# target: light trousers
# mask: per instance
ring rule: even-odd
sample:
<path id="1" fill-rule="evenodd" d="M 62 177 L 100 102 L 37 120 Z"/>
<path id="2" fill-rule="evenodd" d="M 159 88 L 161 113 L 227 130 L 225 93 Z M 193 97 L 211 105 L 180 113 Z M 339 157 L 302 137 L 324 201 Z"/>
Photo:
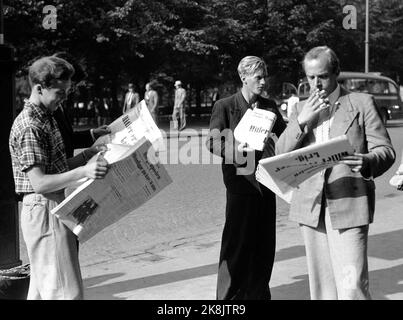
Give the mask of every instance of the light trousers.
<path id="1" fill-rule="evenodd" d="M 306 254 L 308 267 L 310 292 L 312 300 L 370 300 L 367 250 L 369 225 L 345 229 L 340 229 L 336 230 L 332 229 L 329 213 L 327 207 L 321 215 L 318 227 L 314 228 L 304 225 L 300 225 L 305 244 Z"/>
<path id="2" fill-rule="evenodd" d="M 45 195 L 31 193 L 24 196 L 23 201 L 23 206 L 21 212 L 21 225 L 22 233 L 27 249 L 30 265 L 30 282 L 27 300 L 64 300 L 83 299 L 83 285 L 78 256 L 77 238 L 57 217 L 49 212 L 60 203 L 64 198 L 63 194 L 53 194 Z"/>

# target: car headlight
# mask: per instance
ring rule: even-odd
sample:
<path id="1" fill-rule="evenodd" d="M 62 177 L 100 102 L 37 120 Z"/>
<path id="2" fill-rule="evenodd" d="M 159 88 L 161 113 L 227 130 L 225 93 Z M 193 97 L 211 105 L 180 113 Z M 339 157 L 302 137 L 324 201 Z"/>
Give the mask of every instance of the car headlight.
<path id="1" fill-rule="evenodd" d="M 282 109 L 280 110 L 286 111 L 287 109 L 287 105 L 288 104 L 284 103 L 282 104 L 281 104 L 280 108 Z"/>

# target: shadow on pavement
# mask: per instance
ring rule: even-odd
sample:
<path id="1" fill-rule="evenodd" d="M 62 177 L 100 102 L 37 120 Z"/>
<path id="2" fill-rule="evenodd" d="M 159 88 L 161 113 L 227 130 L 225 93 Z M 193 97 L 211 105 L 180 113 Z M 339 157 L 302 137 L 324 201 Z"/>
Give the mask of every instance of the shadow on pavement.
<path id="1" fill-rule="evenodd" d="M 273 300 L 309 300 L 310 298 L 309 288 L 308 275 L 302 275 L 292 278 L 296 281 L 292 283 L 271 288 L 271 295 Z"/>
<path id="2" fill-rule="evenodd" d="M 368 254 L 370 257 L 374 257 L 391 261 L 403 258 L 403 252 L 402 248 L 403 242 L 403 229 L 397 230 L 379 234 L 369 236 Z M 403 272 L 402 277 L 403 279 Z"/>
<path id="3" fill-rule="evenodd" d="M 280 261 L 297 258 L 305 256 L 305 249 L 304 245 L 297 245 L 299 246 L 295 246 L 284 248 L 276 252 L 275 261 Z"/>
<path id="4" fill-rule="evenodd" d="M 372 299 L 377 300 L 382 300 L 397 299 L 401 300 L 403 289 L 403 265 L 399 265 L 394 267 L 385 269 L 377 270 L 370 272 L 370 287 Z M 390 295 L 396 294 L 398 293 L 400 294 L 398 298 L 394 297 L 387 297 Z"/>
<path id="5" fill-rule="evenodd" d="M 97 285 L 98 284 L 109 280 L 115 278 L 119 277 L 124 275 L 124 273 L 120 273 L 107 274 L 102 276 L 97 276 L 84 279 L 83 280 L 84 286 L 85 288 Z"/>
<path id="6" fill-rule="evenodd" d="M 116 300 L 115 294 L 126 292 L 172 283 L 216 274 L 218 269 L 218 263 L 213 264 L 197 267 L 154 275 L 130 280 L 117 282 L 109 284 L 93 287 L 88 287 L 87 283 L 93 281 L 92 278 L 86 279 L 85 284 L 86 297 L 96 296 L 100 299 Z M 110 276 L 114 277 L 121 274 L 105 275 L 106 280 L 96 276 L 98 283 L 108 280 Z"/>
<path id="7" fill-rule="evenodd" d="M 86 290 L 86 296 L 90 297 L 97 297 L 97 299 L 121 299 L 115 295 L 125 292 L 128 292 L 167 284 L 216 274 L 218 269 L 218 263 L 207 265 L 149 276 L 145 277 L 101 285 L 96 285 L 111 279 L 121 277 L 125 273 L 116 273 L 84 279 L 84 283 Z M 373 300 L 383 300 L 393 298 L 387 296 L 403 292 L 403 264 L 394 267 L 371 271 L 370 274 L 370 286 Z M 403 236 L 403 229 L 369 236 L 369 256 L 389 261 L 395 261 L 403 258 L 402 242 Z M 295 282 L 271 288 L 272 295 L 272 299 L 277 300 L 308 300 L 310 296 L 309 291 L 308 274 L 303 274 L 293 278 Z M 276 262 L 303 257 L 305 256 L 305 249 L 303 245 L 298 245 L 279 250 L 276 254 Z"/>

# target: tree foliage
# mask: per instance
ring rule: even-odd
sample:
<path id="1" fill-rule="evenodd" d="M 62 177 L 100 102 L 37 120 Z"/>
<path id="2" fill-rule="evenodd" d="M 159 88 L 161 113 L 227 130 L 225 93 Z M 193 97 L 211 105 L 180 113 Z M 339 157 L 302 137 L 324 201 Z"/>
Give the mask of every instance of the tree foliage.
<path id="1" fill-rule="evenodd" d="M 347 1 L 358 9 L 358 30 L 344 30 L 342 24 L 344 16 L 342 9 L 348 2 L 344 0 L 203 0 L 196 1 L 178 0 L 110 0 L 55 1 L 5 0 L 5 40 L 15 46 L 21 69 L 33 58 L 59 51 L 68 51 L 83 65 L 88 74 L 88 81 L 98 91 L 108 86 L 115 92 L 130 79 L 142 86 L 153 77 L 168 86 L 178 78 L 194 87 L 201 88 L 229 81 L 237 82 L 236 68 L 239 61 L 245 55 L 263 56 L 268 65 L 274 91 L 285 81 L 296 82 L 302 75 L 300 62 L 308 49 L 317 45 L 327 45 L 333 48 L 339 56 L 343 70 L 364 71 L 364 57 L 365 3 L 360 0 Z M 370 17 L 371 26 L 370 45 L 371 71 L 379 71 L 395 77 L 403 75 L 403 65 L 398 63 L 403 57 L 403 4 L 401 0 L 371 0 Z M 41 12 L 45 4 L 53 4 L 57 10 L 57 30 L 45 30 L 41 24 L 45 14 Z"/>

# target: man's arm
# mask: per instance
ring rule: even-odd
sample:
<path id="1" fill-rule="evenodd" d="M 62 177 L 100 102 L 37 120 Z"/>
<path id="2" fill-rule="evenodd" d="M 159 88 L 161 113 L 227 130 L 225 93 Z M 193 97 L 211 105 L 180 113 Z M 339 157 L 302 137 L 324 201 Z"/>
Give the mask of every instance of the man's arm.
<path id="1" fill-rule="evenodd" d="M 133 103 L 133 107 L 137 105 L 139 103 L 140 99 L 139 94 L 137 93 L 134 94 Z"/>
<path id="2" fill-rule="evenodd" d="M 99 179 L 104 177 L 108 169 L 108 165 L 106 161 L 103 157 L 96 157 L 85 165 L 63 173 L 57 174 L 46 174 L 42 166 L 33 166 L 27 170 L 27 174 L 35 193 L 44 194 L 62 190 L 70 184 L 85 177 L 93 179 Z"/>
<path id="3" fill-rule="evenodd" d="M 366 178 L 372 177 L 375 178 L 381 175 L 389 169 L 394 163 L 396 155 L 388 133 L 377 111 L 376 105 L 373 97 L 368 95 L 360 95 L 360 99 L 367 99 L 362 102 L 364 105 L 364 112 L 365 140 L 367 144 L 368 153 L 356 153 L 350 156 L 344 157 L 342 163 L 349 165 L 352 170 L 356 172 L 360 172 Z"/>
<path id="4" fill-rule="evenodd" d="M 248 157 L 243 152 L 255 152 L 252 150 L 243 144 L 241 144 L 236 140 L 232 131 L 229 127 L 229 117 L 227 113 L 228 111 L 226 107 L 219 101 L 213 107 L 210 123 L 210 131 L 206 140 L 206 148 L 212 153 L 223 158 L 226 164 L 245 165 Z"/>
<path id="5" fill-rule="evenodd" d="M 152 92 L 152 94 L 150 94 L 150 98 L 149 102 L 150 104 L 150 112 L 153 112 L 157 106 L 158 102 L 158 94 L 156 92 Z"/>
<path id="6" fill-rule="evenodd" d="M 180 94 L 178 106 L 179 105 L 185 104 L 184 103 L 186 96 L 186 90 L 184 89 L 182 91 L 181 89 L 181 94 Z"/>
<path id="7" fill-rule="evenodd" d="M 87 148 L 91 146 L 95 141 L 97 139 L 101 136 L 102 136 L 111 132 L 108 126 L 107 125 L 103 125 L 97 128 L 78 131 L 74 131 L 72 135 L 73 148 L 75 149 L 82 148 Z"/>
<path id="8" fill-rule="evenodd" d="M 81 152 L 75 156 L 67 159 L 68 166 L 70 170 L 71 170 L 84 165 L 95 155 L 99 152 L 107 151 L 107 146 L 102 144 L 99 144 L 86 149 Z"/>
<path id="9" fill-rule="evenodd" d="M 127 110 L 127 94 L 126 92 L 124 99 L 124 101 L 122 109 L 122 113 L 124 114 Z"/>

